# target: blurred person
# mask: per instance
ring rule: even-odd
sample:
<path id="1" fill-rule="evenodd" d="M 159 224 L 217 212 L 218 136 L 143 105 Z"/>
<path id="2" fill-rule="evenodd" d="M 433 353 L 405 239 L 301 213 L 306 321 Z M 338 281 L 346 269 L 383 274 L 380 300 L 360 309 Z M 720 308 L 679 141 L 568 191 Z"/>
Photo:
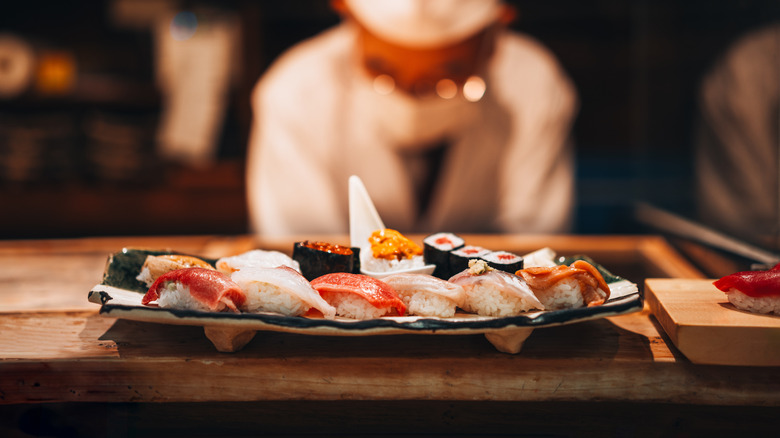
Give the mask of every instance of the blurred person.
<path id="1" fill-rule="evenodd" d="M 251 97 L 254 115 L 247 160 L 247 192 L 252 225 L 258 234 L 275 236 L 314 233 L 348 233 L 348 176 L 360 175 L 386 226 L 409 232 L 565 232 L 571 228 L 573 203 L 573 154 L 568 137 L 577 106 L 575 88 L 552 54 L 536 40 L 507 30 L 515 9 L 496 0 L 337 0 L 330 3 L 342 17 L 340 25 L 299 44 L 282 55 L 260 79 Z"/>
<path id="2" fill-rule="evenodd" d="M 736 41 L 718 61 L 702 82 L 699 98 L 701 117 L 696 150 L 698 213 L 702 222 L 738 237 L 760 244 L 767 244 L 778 237 L 780 230 L 780 118 L 780 23 L 750 32 Z"/>

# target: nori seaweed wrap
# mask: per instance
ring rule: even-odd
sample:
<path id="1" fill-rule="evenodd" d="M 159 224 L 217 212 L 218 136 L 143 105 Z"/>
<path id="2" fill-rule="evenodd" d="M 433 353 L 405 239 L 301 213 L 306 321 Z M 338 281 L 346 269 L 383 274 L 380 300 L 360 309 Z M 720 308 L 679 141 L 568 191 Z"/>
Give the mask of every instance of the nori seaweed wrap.
<path id="1" fill-rule="evenodd" d="M 469 260 L 476 259 L 481 259 L 482 256 L 490 252 L 488 249 L 477 246 L 468 245 L 456 250 L 454 250 L 449 253 L 450 267 L 453 276 L 467 269 Z"/>
<path id="2" fill-rule="evenodd" d="M 510 273 L 514 274 L 519 270 L 523 269 L 524 263 L 523 257 L 506 251 L 494 251 L 483 255 L 480 258 L 486 262 L 490 267 Z"/>
<path id="3" fill-rule="evenodd" d="M 448 279 L 457 272 L 453 272 L 450 268 L 450 252 L 463 247 L 465 243 L 464 239 L 452 233 L 441 232 L 427 236 L 423 241 L 423 256 L 426 264 L 434 264 L 436 267 L 432 275 L 442 279 Z"/>
<path id="4" fill-rule="evenodd" d="M 325 274 L 337 272 L 347 272 L 352 273 L 359 272 L 360 266 L 359 256 L 357 248 L 351 248 L 344 246 L 317 241 L 295 242 L 292 258 L 299 263 L 303 276 L 310 281 Z"/>

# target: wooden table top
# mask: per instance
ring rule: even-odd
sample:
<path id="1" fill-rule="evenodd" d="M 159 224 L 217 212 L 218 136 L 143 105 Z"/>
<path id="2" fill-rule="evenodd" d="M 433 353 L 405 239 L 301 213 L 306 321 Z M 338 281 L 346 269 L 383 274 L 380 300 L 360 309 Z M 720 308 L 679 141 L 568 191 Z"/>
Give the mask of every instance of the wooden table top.
<path id="1" fill-rule="evenodd" d="M 0 242 L 0 378 L 0 404 L 48 402 L 203 402 L 360 400 L 389 401 L 406 400 L 556 402 L 638 402 L 763 407 L 780 405 L 780 368 L 694 365 L 677 351 L 647 307 L 639 313 L 534 330 L 518 355 L 500 353 L 481 335 L 409 335 L 354 337 L 311 336 L 268 332 L 259 333 L 244 349 L 235 353 L 218 353 L 206 338 L 201 327 L 173 326 L 100 317 L 97 305 L 87 302 L 87 292 L 100 281 L 108 254 L 125 247 L 164 248 L 210 257 L 235 254 L 257 247 L 291 252 L 293 240 L 257 242 L 248 236 L 196 236 L 190 237 L 116 238 Z M 560 254 L 587 254 L 605 266 L 640 285 L 649 277 L 701 278 L 701 274 L 657 236 L 473 236 L 465 236 L 468 243 L 523 253 L 548 245 Z M 345 240 L 329 237 L 334 244 Z"/>

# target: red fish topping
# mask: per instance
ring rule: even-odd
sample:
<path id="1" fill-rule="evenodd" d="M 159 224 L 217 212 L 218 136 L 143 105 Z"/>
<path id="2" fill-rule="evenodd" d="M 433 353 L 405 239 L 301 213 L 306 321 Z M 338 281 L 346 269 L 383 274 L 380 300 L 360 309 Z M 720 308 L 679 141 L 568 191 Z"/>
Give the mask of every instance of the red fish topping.
<path id="1" fill-rule="evenodd" d="M 330 292 L 345 292 L 357 294 L 364 298 L 373 306 L 377 308 L 387 308 L 391 307 L 395 309 L 399 315 L 404 315 L 406 311 L 406 307 L 393 288 L 387 284 L 372 277 L 360 274 L 342 273 L 330 273 L 317 278 L 311 281 L 311 284 L 321 295 Z"/>
<path id="2" fill-rule="evenodd" d="M 776 295 L 780 295 L 780 263 L 769 270 L 753 271 L 741 271 L 721 278 L 712 283 L 719 289 L 724 292 L 728 292 L 732 289 L 736 289 L 746 295 L 753 297 L 758 297 Z"/>
<path id="3" fill-rule="evenodd" d="M 239 308 L 244 302 L 247 297 L 238 284 L 221 272 L 211 269 L 194 267 L 171 271 L 159 277 L 151 286 L 142 299 L 142 304 L 146 305 L 158 299 L 162 290 L 171 282 L 179 283 L 188 287 L 192 297 L 212 310 L 219 311 L 223 305 L 237 313 Z"/>

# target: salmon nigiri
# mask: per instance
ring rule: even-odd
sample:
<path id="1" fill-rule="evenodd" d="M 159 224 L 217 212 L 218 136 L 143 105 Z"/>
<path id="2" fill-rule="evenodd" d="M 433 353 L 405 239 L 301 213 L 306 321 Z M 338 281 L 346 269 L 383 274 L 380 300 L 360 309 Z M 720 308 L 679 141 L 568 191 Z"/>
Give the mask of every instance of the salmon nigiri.
<path id="1" fill-rule="evenodd" d="M 397 315 L 404 315 L 406 311 L 406 306 L 392 287 L 380 280 L 362 274 L 342 273 L 331 273 L 319 277 L 312 280 L 311 284 L 329 304 L 335 307 L 337 315 L 357 319 L 370 319 L 392 314 L 394 310 Z"/>
<path id="2" fill-rule="evenodd" d="M 154 302 L 160 307 L 166 308 L 185 309 L 209 311 L 224 311 L 228 310 L 236 312 L 246 299 L 246 295 L 239 286 L 227 276 L 215 270 L 197 267 L 169 271 L 156 279 L 142 299 L 142 304 L 147 305 Z"/>

